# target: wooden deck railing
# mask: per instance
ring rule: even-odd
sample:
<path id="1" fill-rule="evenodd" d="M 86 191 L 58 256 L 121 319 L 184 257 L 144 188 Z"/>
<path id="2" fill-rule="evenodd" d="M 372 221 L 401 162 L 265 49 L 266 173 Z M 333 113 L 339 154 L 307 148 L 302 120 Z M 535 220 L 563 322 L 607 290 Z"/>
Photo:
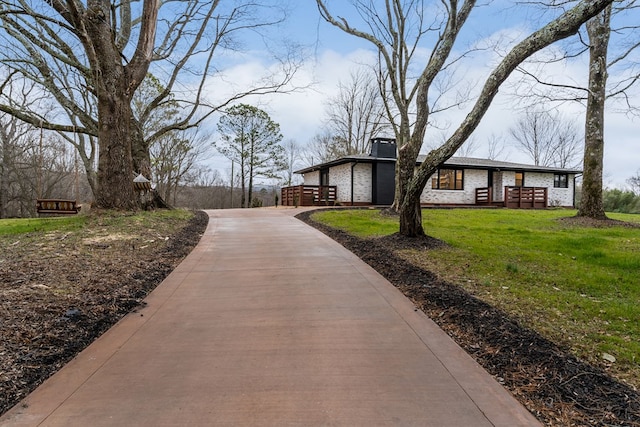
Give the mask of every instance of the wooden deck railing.
<path id="1" fill-rule="evenodd" d="M 519 187 L 505 186 L 505 207 L 510 208 L 548 208 L 548 197 L 547 188 L 543 187 Z"/>
<path id="2" fill-rule="evenodd" d="M 483 188 L 475 188 L 475 205 L 491 205 L 493 201 L 492 196 L 492 187 L 487 187 Z"/>
<path id="3" fill-rule="evenodd" d="M 299 185 L 299 186 L 282 187 L 281 192 L 281 204 L 284 206 L 330 206 L 335 204 L 336 200 L 337 189 L 336 186 Z"/>

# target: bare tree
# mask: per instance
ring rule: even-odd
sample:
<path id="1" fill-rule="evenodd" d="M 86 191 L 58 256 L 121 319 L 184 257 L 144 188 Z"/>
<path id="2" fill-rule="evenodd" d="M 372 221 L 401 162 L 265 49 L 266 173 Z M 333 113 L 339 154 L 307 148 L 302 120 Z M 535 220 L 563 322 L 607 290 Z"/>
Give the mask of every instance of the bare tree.
<path id="1" fill-rule="evenodd" d="M 228 2 L 191 0 L 187 1 L 131 0 L 118 1 L 94 0 L 85 3 L 72 0 L 55 0 L 44 2 L 32 0 L 2 0 L 0 4 L 0 25 L 5 32 L 0 61 L 20 73 L 12 76 L 32 80 L 56 100 L 58 108 L 72 117 L 71 123 L 44 121 L 40 110 L 14 109 L 9 102 L 0 102 L 0 109 L 34 125 L 41 122 L 44 128 L 64 132 L 78 132 L 95 137 L 99 142 L 96 200 L 99 206 L 132 209 L 138 204 L 130 181 L 134 171 L 148 175 L 150 166 L 149 146 L 168 131 L 196 126 L 216 110 L 243 96 L 277 91 L 289 82 L 297 67 L 294 56 L 290 55 L 281 60 L 281 70 L 215 104 L 204 103 L 204 90 L 207 77 L 215 73 L 213 58 L 218 48 L 233 49 L 239 46 L 239 40 L 233 37 L 244 32 L 259 32 L 267 26 L 281 22 L 285 15 L 282 9 L 257 2 L 227 6 Z M 146 139 L 142 135 L 140 123 L 165 101 L 178 82 L 191 87 L 181 92 L 190 95 L 180 100 L 182 114 L 179 120 L 160 129 Z M 148 104 L 140 117 L 133 117 L 130 100 L 151 67 L 164 76 L 163 91 Z M 90 93 L 96 109 L 87 109 L 81 96 Z"/>
<path id="2" fill-rule="evenodd" d="M 165 134 L 160 138 L 156 139 L 150 148 L 151 158 L 151 173 L 158 192 L 166 202 L 175 204 L 178 188 L 182 185 L 188 184 L 191 180 L 191 173 L 196 172 L 198 163 L 207 160 L 210 156 L 209 134 L 201 134 L 194 129 L 183 131 L 174 131 Z"/>
<path id="3" fill-rule="evenodd" d="M 640 169 L 639 169 L 634 176 L 631 177 L 627 179 L 627 183 L 631 188 L 632 191 L 638 196 L 640 196 Z"/>
<path id="4" fill-rule="evenodd" d="M 424 236 L 421 213 L 420 196 L 429 179 L 441 164 L 455 153 L 479 124 L 500 87 L 515 68 L 530 56 L 553 43 L 577 33 L 582 24 L 605 8 L 612 0 L 584 0 L 514 46 L 488 76 L 474 105 L 463 121 L 444 144 L 429 153 L 419 167 L 415 167 L 418 155 L 423 143 L 430 114 L 429 107 L 429 95 L 436 77 L 446 67 L 456 39 L 475 5 L 475 0 L 468 0 L 460 3 L 456 0 L 445 1 L 441 13 L 430 20 L 426 14 L 435 10 L 423 0 L 388 0 L 380 11 L 370 1 L 356 0 L 352 2 L 367 30 L 359 28 L 343 17 L 337 18 L 330 12 L 325 0 L 316 0 L 321 15 L 326 21 L 347 33 L 365 40 L 374 45 L 379 54 L 381 80 L 387 82 L 391 101 L 387 105 L 387 110 L 399 147 L 399 155 L 396 171 L 396 194 L 393 207 L 400 213 L 400 233 L 406 236 Z M 415 67 L 413 60 L 422 40 L 429 35 L 434 36 L 430 57 L 415 79 L 410 78 Z"/>
<path id="5" fill-rule="evenodd" d="M 517 149 L 529 156 L 535 165 L 560 167 L 564 168 L 576 165 L 578 157 L 581 151 L 580 140 L 577 129 L 574 123 L 565 119 L 560 113 L 555 113 L 539 110 L 532 110 L 525 113 L 508 131 L 514 140 L 514 144 Z"/>
<path id="6" fill-rule="evenodd" d="M 456 152 L 455 155 L 463 157 L 471 157 L 477 150 L 478 143 L 478 139 L 472 136 L 464 142 L 459 148 Z M 446 137 L 445 139 L 442 143 L 446 142 Z"/>
<path id="7" fill-rule="evenodd" d="M 16 217 L 35 216 L 35 199 L 40 198 L 69 198 L 77 194 L 78 190 L 74 180 L 74 163 L 73 152 L 68 144 L 54 132 L 45 132 L 34 128 L 11 116 L 1 114 L 0 119 L 0 218 L 9 217 Z"/>
<path id="8" fill-rule="evenodd" d="M 12 216 L 21 216 L 21 209 L 17 206 L 24 204 L 23 196 L 33 204 L 37 184 L 33 177 L 25 177 L 24 172 L 30 171 L 32 176 L 36 168 L 32 168 L 33 164 L 26 162 L 26 155 L 35 142 L 35 130 L 17 119 L 5 114 L 0 114 L 0 219 Z M 25 192 L 25 184 L 28 184 L 28 188 Z"/>
<path id="9" fill-rule="evenodd" d="M 331 144 L 328 149 L 331 157 L 337 158 L 349 155 L 368 153 L 370 148 L 370 140 L 390 129 L 383 104 L 379 86 L 374 75 L 362 68 L 350 74 L 349 82 L 340 82 L 338 94 L 326 102 L 326 120 L 328 132 L 332 135 Z"/>
<path id="10" fill-rule="evenodd" d="M 75 103 L 71 104 L 69 97 L 76 89 L 70 86 L 60 90 L 60 85 L 72 80 L 84 81 L 96 97 L 98 125 L 94 130 L 100 142 L 97 201 L 100 206 L 131 209 L 136 207 L 134 190 L 130 180 L 133 173 L 130 99 L 146 73 L 152 57 L 157 26 L 157 19 L 160 2 L 150 0 L 144 1 L 140 19 L 139 36 L 132 56 L 125 55 L 124 49 L 129 43 L 132 27 L 131 22 L 120 21 L 112 14 L 111 1 L 92 1 L 85 5 L 75 1 L 34 2 L 21 0 L 2 3 L 2 26 L 14 41 L 12 53 L 19 48 L 24 52 L 21 56 L 7 58 L 3 61 L 22 73 L 22 77 L 34 79 L 53 95 L 60 104 L 73 111 L 73 116 L 85 116 Z M 132 12 L 130 2 L 124 2 L 120 5 L 121 19 Z M 44 126 L 54 130 L 73 131 L 72 126 L 54 125 L 47 122 Z M 21 111 L 8 110 L 13 115 L 25 114 Z M 77 41 L 82 50 L 81 54 L 74 46 Z M 72 67 L 76 74 L 70 77 L 68 72 Z M 24 118 L 35 121 L 33 115 Z M 34 58 L 25 63 L 23 58 Z M 63 60 L 56 60 L 60 54 Z M 55 76 L 64 76 L 61 80 Z"/>
<path id="11" fill-rule="evenodd" d="M 324 131 L 316 134 L 306 145 L 302 155 L 304 163 L 308 166 L 320 163 L 324 163 L 339 158 L 340 156 L 335 157 L 334 153 L 329 148 L 339 144 L 335 140 L 335 136 L 325 129 Z"/>
<path id="12" fill-rule="evenodd" d="M 503 137 L 493 134 L 491 134 L 488 139 L 487 154 L 487 158 L 491 160 L 505 160 L 505 145 Z"/>
<path id="13" fill-rule="evenodd" d="M 69 176 L 73 170 L 73 157 L 68 145 L 54 132 L 45 131 L 28 124 L 9 114 L 0 113 L 0 218 L 11 216 L 35 216 L 35 199 L 41 197 L 52 197 L 68 198 L 73 189 Z M 5 85 L 1 87 L 3 94 L 12 100 L 13 105 L 22 107 L 42 101 L 32 83 L 22 81 L 21 84 Z"/>
<path id="14" fill-rule="evenodd" d="M 189 128 L 185 130 L 165 130 L 181 120 L 181 104 L 175 100 L 174 94 L 169 94 L 163 102 L 157 105 L 152 116 L 147 113 L 147 108 L 165 89 L 157 78 L 150 73 L 137 90 L 132 100 L 132 107 L 134 116 L 142 134 L 142 138 L 149 142 L 150 163 L 151 167 L 149 176 L 155 184 L 155 190 L 165 201 L 175 204 L 177 191 L 180 186 L 186 185 L 198 162 L 206 161 L 210 156 L 209 135 L 201 132 L 200 128 Z M 158 132 L 161 128 L 165 132 Z"/>
<path id="15" fill-rule="evenodd" d="M 298 143 L 292 139 L 288 139 L 283 143 L 285 161 L 286 167 L 283 172 L 282 183 L 285 186 L 290 186 L 297 182 L 298 180 L 293 172 L 300 167 L 300 162 L 302 158 L 302 150 Z"/>
<path id="16" fill-rule="evenodd" d="M 583 216 L 595 219 L 606 219 L 603 202 L 604 136 L 605 105 L 606 101 L 619 101 L 626 112 L 637 115 L 640 113 L 640 108 L 630 91 L 640 80 L 640 73 L 637 60 L 634 54 L 640 46 L 640 40 L 637 36 L 639 27 L 637 17 L 632 16 L 640 6 L 636 0 L 627 0 L 608 7 L 590 20 L 586 27 L 586 35 L 580 38 L 583 42 L 579 47 L 577 52 L 566 52 L 563 57 L 548 58 L 541 60 L 552 64 L 567 58 L 573 58 L 584 52 L 589 51 L 589 78 L 587 88 L 575 82 L 568 83 L 541 77 L 542 71 L 532 72 L 524 69 L 520 69 L 536 86 L 524 86 L 518 96 L 533 99 L 536 104 L 540 100 L 557 103 L 574 102 L 586 103 L 582 196 L 577 216 Z M 611 37 L 615 37 L 615 43 L 611 43 Z"/>

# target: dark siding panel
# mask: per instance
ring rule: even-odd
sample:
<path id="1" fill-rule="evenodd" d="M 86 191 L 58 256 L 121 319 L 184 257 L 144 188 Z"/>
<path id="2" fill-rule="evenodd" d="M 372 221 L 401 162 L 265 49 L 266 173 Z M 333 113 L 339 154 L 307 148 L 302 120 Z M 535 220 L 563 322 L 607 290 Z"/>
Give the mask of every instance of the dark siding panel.
<path id="1" fill-rule="evenodd" d="M 385 163 L 377 162 L 372 164 L 372 203 L 378 205 L 390 205 L 393 203 L 395 192 L 395 163 Z"/>

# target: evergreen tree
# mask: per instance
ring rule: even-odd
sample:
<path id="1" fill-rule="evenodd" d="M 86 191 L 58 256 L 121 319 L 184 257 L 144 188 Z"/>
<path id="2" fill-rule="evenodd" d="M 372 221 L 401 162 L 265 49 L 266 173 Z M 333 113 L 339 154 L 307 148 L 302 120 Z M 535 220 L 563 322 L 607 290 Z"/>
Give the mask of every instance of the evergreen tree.
<path id="1" fill-rule="evenodd" d="M 285 150 L 280 144 L 283 137 L 281 133 L 279 124 L 274 122 L 266 112 L 256 107 L 245 104 L 240 104 L 227 109 L 224 116 L 218 121 L 218 129 L 222 140 L 214 143 L 220 153 L 240 167 L 241 185 L 242 192 L 241 201 L 241 207 L 247 207 L 251 204 L 254 183 L 254 179 L 259 177 L 276 178 L 278 173 L 286 168 Z"/>

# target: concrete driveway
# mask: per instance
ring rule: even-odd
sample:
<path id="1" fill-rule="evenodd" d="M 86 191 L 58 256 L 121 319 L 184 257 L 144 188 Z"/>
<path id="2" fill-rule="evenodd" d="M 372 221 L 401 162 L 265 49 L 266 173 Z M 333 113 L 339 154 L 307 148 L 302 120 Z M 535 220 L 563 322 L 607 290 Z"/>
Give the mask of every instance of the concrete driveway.
<path id="1" fill-rule="evenodd" d="M 210 223 L 199 245 L 146 300 L 147 305 L 123 319 L 23 401 L 0 419 L 0 426 L 466 426 L 535 426 L 539 424 L 515 399 L 387 281 L 343 247 L 293 217 L 298 209 L 209 210 Z"/>

